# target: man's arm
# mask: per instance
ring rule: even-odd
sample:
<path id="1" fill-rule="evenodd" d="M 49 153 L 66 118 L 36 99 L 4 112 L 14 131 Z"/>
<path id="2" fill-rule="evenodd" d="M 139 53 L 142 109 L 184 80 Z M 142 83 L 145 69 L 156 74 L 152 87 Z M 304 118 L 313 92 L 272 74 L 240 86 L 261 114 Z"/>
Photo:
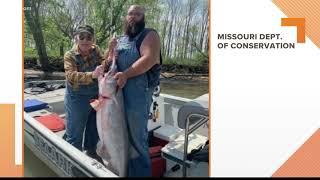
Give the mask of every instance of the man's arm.
<path id="1" fill-rule="evenodd" d="M 159 62 L 160 46 L 160 39 L 157 33 L 153 31 L 150 31 L 145 38 L 142 43 L 140 49 L 141 57 L 134 63 L 133 63 L 131 67 L 127 69 L 124 73 L 127 78 L 127 79 L 133 77 L 137 76 L 146 72 L 154 65 Z"/>

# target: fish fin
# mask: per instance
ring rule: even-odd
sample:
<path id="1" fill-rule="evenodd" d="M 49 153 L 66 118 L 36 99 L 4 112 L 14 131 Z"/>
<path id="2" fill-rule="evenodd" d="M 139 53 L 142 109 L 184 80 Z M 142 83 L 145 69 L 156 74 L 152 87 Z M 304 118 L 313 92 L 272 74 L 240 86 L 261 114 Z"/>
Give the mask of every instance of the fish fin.
<path id="1" fill-rule="evenodd" d="M 98 99 L 94 99 L 90 101 L 90 104 L 93 109 L 97 111 L 100 109 L 100 101 Z"/>
<path id="2" fill-rule="evenodd" d="M 113 97 L 113 102 L 116 103 L 114 104 L 118 106 L 119 104 L 117 100 L 117 96 L 116 98 L 117 94 L 114 94 Z"/>
<path id="3" fill-rule="evenodd" d="M 116 92 L 115 90 L 116 94 L 117 94 L 119 90 L 119 86 L 117 84 L 116 88 Z"/>

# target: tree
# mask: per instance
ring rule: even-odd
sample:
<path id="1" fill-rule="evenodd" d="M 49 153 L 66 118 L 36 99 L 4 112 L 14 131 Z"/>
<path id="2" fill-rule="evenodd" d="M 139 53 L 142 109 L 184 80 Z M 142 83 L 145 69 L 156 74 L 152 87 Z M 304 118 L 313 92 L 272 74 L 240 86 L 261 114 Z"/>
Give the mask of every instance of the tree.
<path id="1" fill-rule="evenodd" d="M 166 45 L 166 41 L 165 41 L 167 33 L 167 25 L 169 21 L 169 13 L 166 13 L 166 14 L 163 21 L 165 21 L 161 24 L 163 24 L 163 27 L 161 33 L 162 39 L 161 37 L 162 47 L 162 52 L 164 52 L 164 56 L 166 57 L 169 56 L 165 53 L 167 52 L 166 49 L 167 48 Z"/>
<path id="2" fill-rule="evenodd" d="M 185 42 L 184 43 L 183 58 L 186 58 L 187 56 L 187 52 L 189 44 L 189 39 L 190 27 L 190 23 L 192 19 L 197 8 L 198 2 L 197 0 L 188 0 L 187 5 L 187 12 L 185 28 L 184 35 Z"/>
<path id="3" fill-rule="evenodd" d="M 180 0 L 169 0 L 171 1 L 167 1 L 169 2 L 170 12 L 170 19 L 168 36 L 167 51 L 166 55 L 169 56 L 170 56 L 171 52 L 172 52 L 171 47 L 172 49 L 173 34 L 172 36 L 173 29 L 173 25 L 176 19 L 177 11 L 179 7 L 180 2 L 181 4 Z"/>
<path id="4" fill-rule="evenodd" d="M 73 35 L 75 30 L 78 26 L 86 24 L 91 25 L 95 29 L 96 43 L 103 49 L 106 47 L 107 43 L 115 32 L 119 35 L 123 33 L 123 21 L 131 4 L 138 4 L 144 6 L 146 10 L 145 18 L 146 22 L 146 27 L 150 27 L 158 30 L 161 41 L 161 48 L 162 54 L 165 60 L 171 59 L 176 61 L 183 60 L 192 61 L 199 60 L 199 57 L 206 57 L 209 45 L 208 38 L 209 34 L 208 29 L 209 24 L 208 15 L 208 5 L 207 0 L 45 0 L 25 0 L 25 6 L 29 7 L 34 6 L 31 12 L 25 10 L 25 47 L 29 55 L 34 55 L 32 48 L 36 47 L 41 64 L 45 67 L 47 56 L 58 56 L 62 57 L 66 49 L 71 47 L 73 43 Z"/>
<path id="5" fill-rule="evenodd" d="M 86 18 L 86 22 L 92 25 L 96 31 L 96 35 L 97 43 L 100 46 L 105 46 L 106 42 L 107 39 L 113 36 L 114 33 L 120 34 L 122 31 L 121 29 L 123 20 L 122 18 L 126 12 L 125 8 L 126 8 L 125 4 L 129 1 L 127 0 L 96 0 L 92 1 L 88 1 L 88 15 Z"/>
<path id="6" fill-rule="evenodd" d="M 207 5 L 203 5 L 201 10 L 202 10 L 201 16 L 202 16 L 201 22 L 200 37 L 199 41 L 201 50 L 206 51 L 204 50 L 208 50 L 209 49 L 205 49 L 205 36 L 208 32 L 208 28 L 209 20 L 208 21 L 209 16 L 208 7 Z"/>
<path id="7" fill-rule="evenodd" d="M 56 52 L 58 50 L 60 57 L 63 57 L 65 50 L 65 46 L 70 48 L 72 44 L 71 44 L 73 37 L 74 32 L 77 27 L 84 23 L 85 17 L 87 14 L 86 6 L 86 2 L 82 0 L 77 1 L 75 0 L 51 0 L 47 1 L 47 7 L 48 7 L 47 11 L 45 24 L 47 29 L 46 34 L 45 32 L 47 42 L 56 47 L 52 51 Z"/>
<path id="8" fill-rule="evenodd" d="M 34 39 L 41 67 L 42 70 L 45 71 L 49 70 L 48 56 L 47 55 L 46 48 L 41 27 L 39 14 L 40 8 L 43 2 L 42 0 L 25 0 L 24 3 L 25 7 L 30 7 L 31 9 L 32 10 L 27 10 L 24 12 L 26 20 Z"/>

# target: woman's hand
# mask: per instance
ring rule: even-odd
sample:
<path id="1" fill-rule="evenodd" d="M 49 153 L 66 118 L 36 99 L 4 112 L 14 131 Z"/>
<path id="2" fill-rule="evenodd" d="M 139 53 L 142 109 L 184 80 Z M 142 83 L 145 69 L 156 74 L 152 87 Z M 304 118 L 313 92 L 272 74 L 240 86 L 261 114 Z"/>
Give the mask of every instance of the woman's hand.
<path id="1" fill-rule="evenodd" d="M 118 53 L 119 55 L 118 51 L 115 51 L 114 53 L 114 57 L 117 61 L 118 57 Z"/>
<path id="2" fill-rule="evenodd" d="M 117 40 L 116 38 L 112 38 L 109 42 L 108 49 L 107 57 L 106 58 L 108 62 L 108 64 L 109 64 L 113 63 L 111 61 L 114 59 L 118 59 L 118 51 L 115 50 L 115 49 L 117 45 Z"/>
<path id="3" fill-rule="evenodd" d="M 108 59 L 112 59 L 115 55 L 114 51 L 117 45 L 117 39 L 116 38 L 112 38 L 109 42 L 108 47 Z"/>
<path id="4" fill-rule="evenodd" d="M 111 38 L 111 40 L 109 42 L 108 47 L 109 51 L 114 49 L 117 45 L 117 39 L 115 37 Z"/>
<path id="5" fill-rule="evenodd" d="M 105 66 L 104 65 L 100 65 L 96 67 L 96 68 L 92 73 L 92 78 L 96 79 L 97 78 L 104 73 L 104 70 Z"/>

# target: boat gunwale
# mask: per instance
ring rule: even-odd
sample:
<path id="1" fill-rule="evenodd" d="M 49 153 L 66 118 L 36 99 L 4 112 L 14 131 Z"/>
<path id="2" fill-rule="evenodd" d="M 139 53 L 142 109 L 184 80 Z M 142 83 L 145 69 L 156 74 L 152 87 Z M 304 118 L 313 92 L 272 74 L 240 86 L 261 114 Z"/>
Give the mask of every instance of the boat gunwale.
<path id="1" fill-rule="evenodd" d="M 74 164 L 85 170 L 87 174 L 88 172 L 94 177 L 118 177 L 113 172 L 108 169 L 103 167 L 103 165 L 102 164 L 100 169 L 92 164 L 94 163 L 98 163 L 97 161 L 92 159 L 74 147 L 65 141 L 55 133 L 50 131 L 40 123 L 38 122 L 32 117 L 26 113 L 24 115 L 25 124 L 26 123 L 37 133 L 41 135 L 41 137 L 46 139 L 50 144 L 58 149 L 72 161 L 74 161 L 73 166 Z M 90 161 L 91 160 L 92 162 L 88 164 L 84 163 L 85 162 Z M 48 160 L 52 160 L 50 158 L 46 157 Z M 67 146 L 65 148 L 61 147 L 63 146 Z"/>

